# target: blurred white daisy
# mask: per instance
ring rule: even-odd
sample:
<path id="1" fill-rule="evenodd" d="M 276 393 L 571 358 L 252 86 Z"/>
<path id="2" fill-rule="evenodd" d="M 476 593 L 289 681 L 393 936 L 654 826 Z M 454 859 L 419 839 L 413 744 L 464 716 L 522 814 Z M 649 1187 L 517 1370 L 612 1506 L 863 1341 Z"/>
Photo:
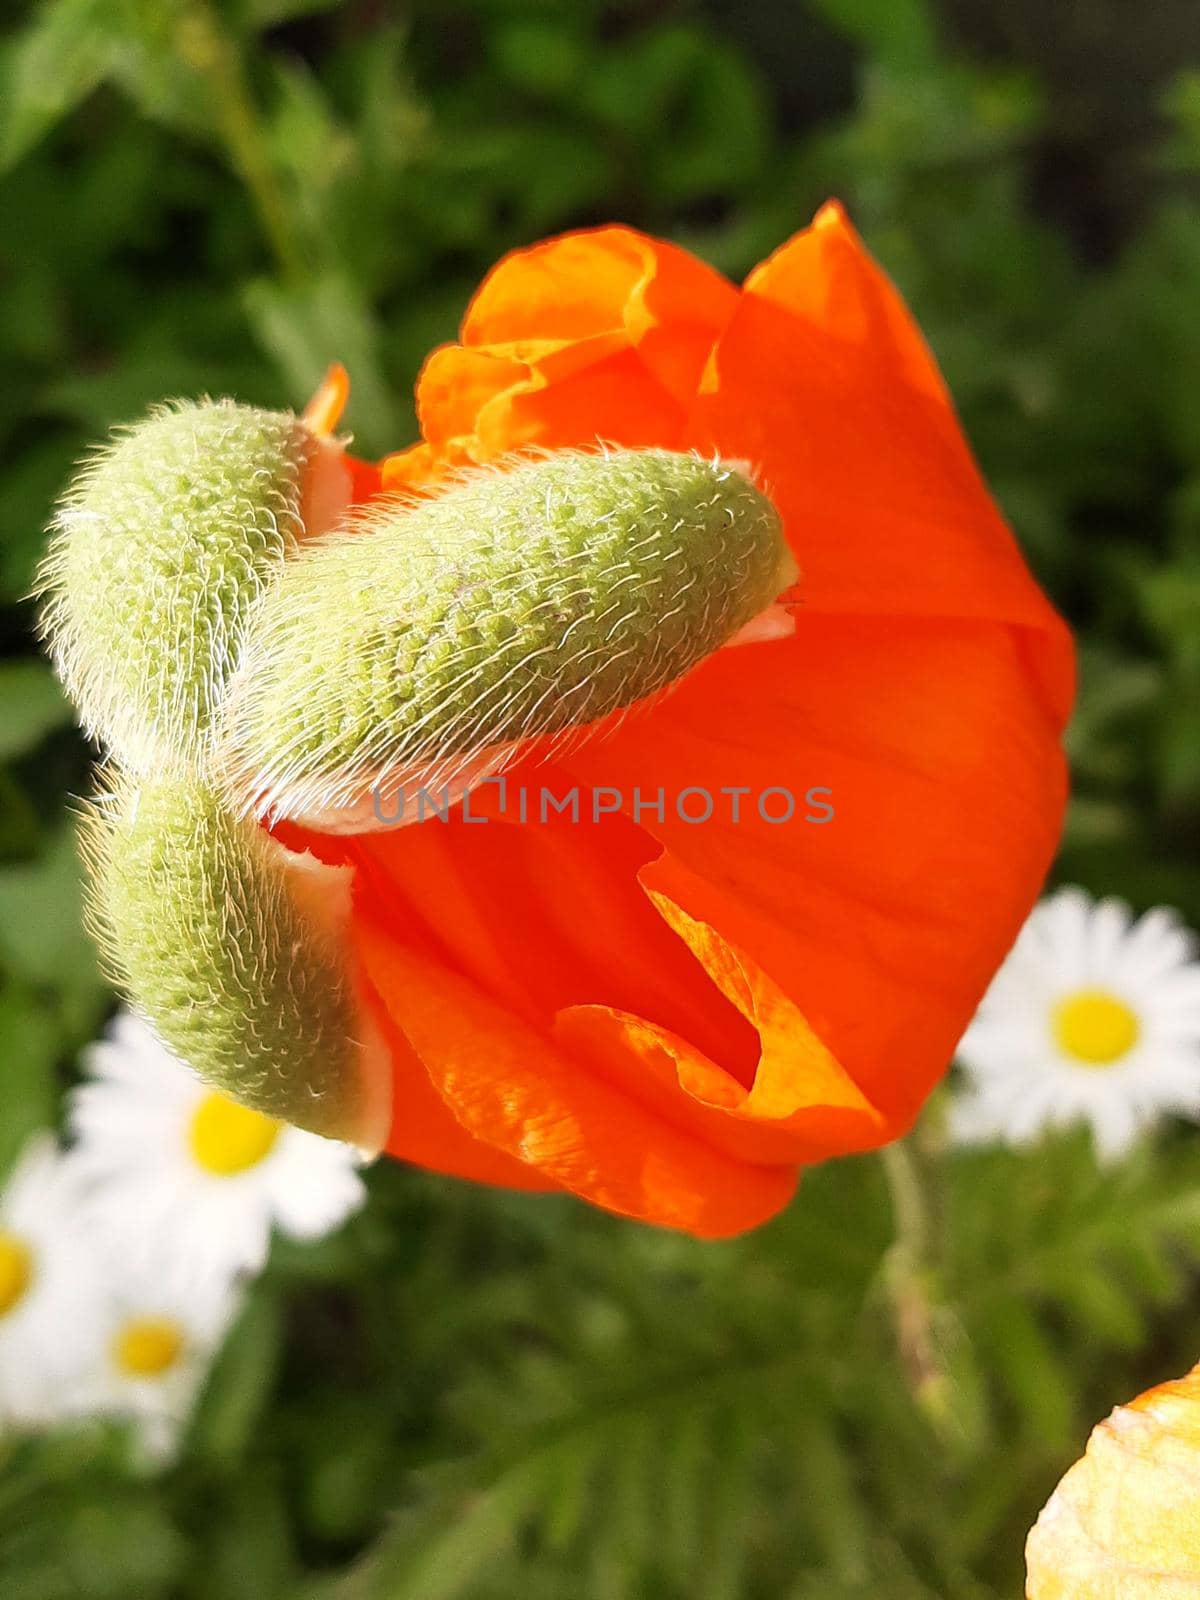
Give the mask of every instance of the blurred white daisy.
<path id="1" fill-rule="evenodd" d="M 206 1086 L 161 1044 L 147 1024 L 128 1013 L 119 1014 L 106 1037 L 86 1050 L 83 1062 L 92 1079 L 72 1092 L 68 1118 L 77 1143 L 69 1156 L 87 1201 L 88 1215 L 105 1240 L 140 1263 L 172 1260 L 183 1278 L 257 1271 L 265 1265 L 273 1226 L 294 1240 L 313 1241 L 337 1229 L 365 1200 L 357 1151 L 241 1106 Z"/>
<path id="2" fill-rule="evenodd" d="M 136 1269 L 113 1254 L 99 1279 L 96 1296 L 86 1313 L 88 1363 L 74 1395 L 74 1408 L 82 1415 L 107 1417 L 132 1422 L 141 1454 L 151 1463 L 164 1464 L 174 1455 L 212 1361 L 241 1304 L 241 1294 L 231 1281 L 214 1275 L 188 1280 L 183 1275 Z"/>
<path id="3" fill-rule="evenodd" d="M 94 1258 L 76 1223 L 73 1188 L 56 1140 L 49 1134 L 37 1134 L 26 1143 L 0 1199 L 0 1426 L 41 1424 L 53 1421 L 67 1411 L 87 1357 L 87 1315 L 95 1280 Z"/>
<path id="4" fill-rule="evenodd" d="M 1171 909 L 1157 907 L 1135 922 L 1127 905 L 1112 899 L 1096 902 L 1078 888 L 1063 888 L 1036 906 L 986 995 L 957 1052 L 970 1084 L 951 1110 L 951 1134 L 965 1143 L 996 1139 L 1023 1145 L 1049 1127 L 1081 1122 L 1089 1123 L 1099 1156 L 1117 1157 L 1164 1112 L 1200 1117 L 1200 969 L 1194 940 Z"/>

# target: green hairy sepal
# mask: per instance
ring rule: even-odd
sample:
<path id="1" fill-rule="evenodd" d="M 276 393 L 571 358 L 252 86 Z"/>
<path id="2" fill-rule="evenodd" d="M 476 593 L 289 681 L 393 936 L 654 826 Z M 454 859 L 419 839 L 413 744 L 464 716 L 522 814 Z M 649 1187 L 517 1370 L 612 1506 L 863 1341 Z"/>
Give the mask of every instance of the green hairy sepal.
<path id="1" fill-rule="evenodd" d="M 423 783 L 465 786 L 485 762 L 494 771 L 523 740 L 569 736 L 670 686 L 768 606 L 795 574 L 774 506 L 738 469 L 692 454 L 652 451 L 564 452 L 476 474 L 427 501 L 386 499 L 372 505 L 351 527 L 305 544 L 256 608 L 223 719 L 218 756 L 221 771 L 242 811 L 303 818 L 330 828 L 363 824 L 365 798 L 382 786 L 418 774 Z"/>
<path id="2" fill-rule="evenodd" d="M 349 900 L 348 872 L 289 852 L 255 823 L 234 817 L 207 783 L 172 776 L 139 782 L 119 775 L 94 807 L 83 833 L 92 879 L 91 925 L 116 977 L 168 1047 L 209 1083 L 264 1113 L 374 1152 L 385 1138 L 390 1118 L 390 1076 L 386 1050 L 354 988 L 345 953 Z"/>
<path id="3" fill-rule="evenodd" d="M 286 850 L 254 817 L 293 816 L 338 829 L 371 824 L 369 798 L 396 778 L 464 787 L 530 740 L 584 737 L 593 726 L 666 689 L 734 636 L 751 636 L 795 572 L 774 506 L 730 464 L 664 451 L 563 452 L 474 474 L 427 501 L 385 497 L 330 533 L 303 526 L 318 443 L 295 418 L 219 402 L 161 410 L 100 455 L 66 497 L 43 575 L 46 631 L 61 674 L 88 724 L 114 755 L 109 789 L 93 807 L 85 837 L 93 875 L 93 926 L 118 980 L 167 1046 L 208 1082 L 266 1114 L 374 1150 L 385 1138 L 391 1113 L 389 1055 L 349 964 L 350 872 Z"/>
<path id="4" fill-rule="evenodd" d="M 237 659 L 248 612 L 301 536 L 305 472 L 317 447 L 311 432 L 294 416 L 224 401 L 180 402 L 121 432 L 83 468 L 59 506 L 38 586 L 44 600 L 42 628 L 60 677 L 75 702 L 86 730 L 134 771 L 180 770 L 201 760 L 207 748 L 213 716 Z"/>

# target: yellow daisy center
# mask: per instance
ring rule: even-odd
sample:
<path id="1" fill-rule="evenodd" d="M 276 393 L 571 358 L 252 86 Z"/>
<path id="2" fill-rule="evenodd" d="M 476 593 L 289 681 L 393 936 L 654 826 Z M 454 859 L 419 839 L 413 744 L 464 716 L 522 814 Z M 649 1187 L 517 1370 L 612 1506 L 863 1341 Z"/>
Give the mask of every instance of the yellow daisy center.
<path id="1" fill-rule="evenodd" d="M 211 1092 L 200 1101 L 190 1123 L 189 1146 L 194 1159 L 207 1172 L 220 1176 L 236 1175 L 260 1163 L 271 1151 L 283 1126 L 280 1121 L 241 1105 L 217 1092 Z"/>
<path id="2" fill-rule="evenodd" d="M 33 1279 L 33 1259 L 31 1251 L 23 1241 L 11 1233 L 0 1231 L 0 1318 L 12 1311 L 26 1293 Z"/>
<path id="3" fill-rule="evenodd" d="M 1082 989 L 1057 1002 L 1053 1014 L 1053 1033 L 1059 1048 L 1081 1063 L 1092 1066 L 1110 1065 L 1126 1055 L 1136 1043 L 1140 1033 L 1140 1024 L 1137 1015 L 1126 1003 L 1107 991 L 1099 989 Z"/>
<path id="4" fill-rule="evenodd" d="M 126 1376 L 137 1378 L 155 1378 L 163 1376 L 178 1362 L 185 1345 L 185 1331 L 181 1324 L 171 1318 L 135 1317 L 125 1322 L 115 1335 L 112 1344 L 112 1355 L 117 1368 Z"/>

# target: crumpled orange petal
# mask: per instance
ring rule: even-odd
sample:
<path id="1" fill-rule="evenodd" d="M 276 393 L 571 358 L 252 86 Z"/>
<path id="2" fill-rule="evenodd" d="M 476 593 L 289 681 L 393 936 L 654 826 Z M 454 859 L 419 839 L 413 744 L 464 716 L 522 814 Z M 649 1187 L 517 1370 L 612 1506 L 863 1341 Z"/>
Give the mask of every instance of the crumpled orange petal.
<path id="1" fill-rule="evenodd" d="M 1092 1432 L 1085 1454 L 1064 1476 L 1030 1533 L 1026 1548 L 1028 1600 L 1183 1600 L 1200 1592 L 1200 1370 L 1198 1366 L 1187 1377 L 1155 1387 L 1125 1406 L 1120 1406 Z"/>
<path id="2" fill-rule="evenodd" d="M 719 275 L 678 248 L 617 226 L 558 239 L 508 256 L 494 269 L 472 302 L 462 327 L 463 344 L 443 347 L 429 358 L 418 385 L 418 411 L 425 443 L 389 459 L 382 468 L 386 488 L 420 488 L 449 468 L 490 461 L 515 449 L 613 442 L 631 444 L 630 425 L 667 447 L 684 447 L 687 413 L 716 336 L 737 307 L 737 292 Z"/>
<path id="3" fill-rule="evenodd" d="M 491 1000 L 478 986 L 423 956 L 382 925 L 363 918 L 356 939 L 366 973 L 455 1118 L 469 1134 L 509 1155 L 569 1192 L 627 1216 L 664 1223 L 703 1237 L 719 1237 L 752 1227 L 776 1212 L 795 1189 L 796 1171 L 787 1165 L 748 1167 L 681 1129 L 676 1129 L 596 1075 L 582 1071 L 540 1033 Z M 403 1109 L 408 1076 L 396 1086 Z"/>
<path id="4" fill-rule="evenodd" d="M 835 204 L 736 287 L 677 248 L 618 226 L 564 236 L 506 257 L 485 280 L 466 315 L 460 342 L 433 353 L 417 385 L 422 441 L 381 463 L 382 486 L 424 493 L 456 471 L 523 450 L 615 446 L 693 449 L 745 463 L 778 505 L 803 578 L 791 599 L 795 637 L 717 652 L 665 696 L 556 756 L 532 748 L 508 771 L 509 786 L 579 788 L 585 817 L 594 791 L 620 790 L 622 812 L 591 821 L 515 820 L 481 795 L 487 828 L 458 817 L 350 839 L 309 842 L 355 867 L 356 938 L 363 975 L 395 1036 L 395 1155 L 505 1183 L 514 1170 L 622 1213 L 713 1237 L 754 1225 L 785 1203 L 802 1164 L 885 1142 L 910 1124 L 1032 904 L 1055 847 L 1066 791 L 1060 737 L 1074 691 L 1068 632 L 1041 594 L 979 476 L 938 370 L 904 305 Z M 661 789 L 740 790 L 740 821 L 721 802 L 703 827 L 632 801 Z M 832 820 L 773 822 L 755 804 L 763 790 L 789 791 L 797 808 Z"/>
<path id="5" fill-rule="evenodd" d="M 761 1049 L 751 1083 L 744 1085 L 685 1038 L 642 1017 L 599 1005 L 568 1007 L 556 1014 L 556 1036 L 581 1060 L 654 1106 L 665 1119 L 693 1129 L 712 1144 L 749 1162 L 807 1162 L 879 1144 L 885 1121 L 782 990 L 746 955 L 729 944 L 715 929 L 689 916 L 664 894 L 651 891 L 651 900 L 722 993 L 755 1028 Z M 653 866 L 642 873 L 643 881 L 654 876 Z"/>
<path id="6" fill-rule="evenodd" d="M 567 346 L 619 333 L 640 355 L 649 372 L 674 397 L 686 401 L 695 390 L 715 337 L 736 309 L 737 293 L 721 275 L 675 246 L 622 227 L 610 226 L 558 239 L 510 255 L 494 269 L 470 305 L 461 332 L 464 347 L 500 346 L 528 341 L 555 341 Z"/>

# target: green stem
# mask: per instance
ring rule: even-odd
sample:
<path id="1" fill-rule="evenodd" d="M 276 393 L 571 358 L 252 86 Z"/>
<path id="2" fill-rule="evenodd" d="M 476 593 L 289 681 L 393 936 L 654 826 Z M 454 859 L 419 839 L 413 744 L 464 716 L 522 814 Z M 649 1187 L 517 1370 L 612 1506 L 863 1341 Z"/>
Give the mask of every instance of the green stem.
<path id="1" fill-rule="evenodd" d="M 235 41 L 225 29 L 209 0 L 189 0 L 181 28 L 181 50 L 187 62 L 207 81 L 213 96 L 217 126 L 232 164 L 253 201 L 265 237 L 284 275 L 301 276 L 304 261 L 292 233 L 286 206 L 268 150 L 256 106 L 250 93 L 241 52 Z"/>
<path id="2" fill-rule="evenodd" d="M 897 1241 L 917 1259 L 922 1259 L 927 1253 L 930 1236 L 929 1216 L 918 1167 L 909 1147 L 903 1140 L 882 1147 L 879 1153 L 888 1185 L 896 1228 Z"/>
<path id="3" fill-rule="evenodd" d="M 924 1409 L 939 1412 L 946 1387 L 935 1331 L 935 1310 L 929 1293 L 931 1225 L 919 1167 L 908 1145 L 902 1141 L 886 1146 L 879 1153 L 888 1186 L 895 1224 L 895 1241 L 887 1257 L 885 1272 L 899 1351 L 914 1396 Z"/>

